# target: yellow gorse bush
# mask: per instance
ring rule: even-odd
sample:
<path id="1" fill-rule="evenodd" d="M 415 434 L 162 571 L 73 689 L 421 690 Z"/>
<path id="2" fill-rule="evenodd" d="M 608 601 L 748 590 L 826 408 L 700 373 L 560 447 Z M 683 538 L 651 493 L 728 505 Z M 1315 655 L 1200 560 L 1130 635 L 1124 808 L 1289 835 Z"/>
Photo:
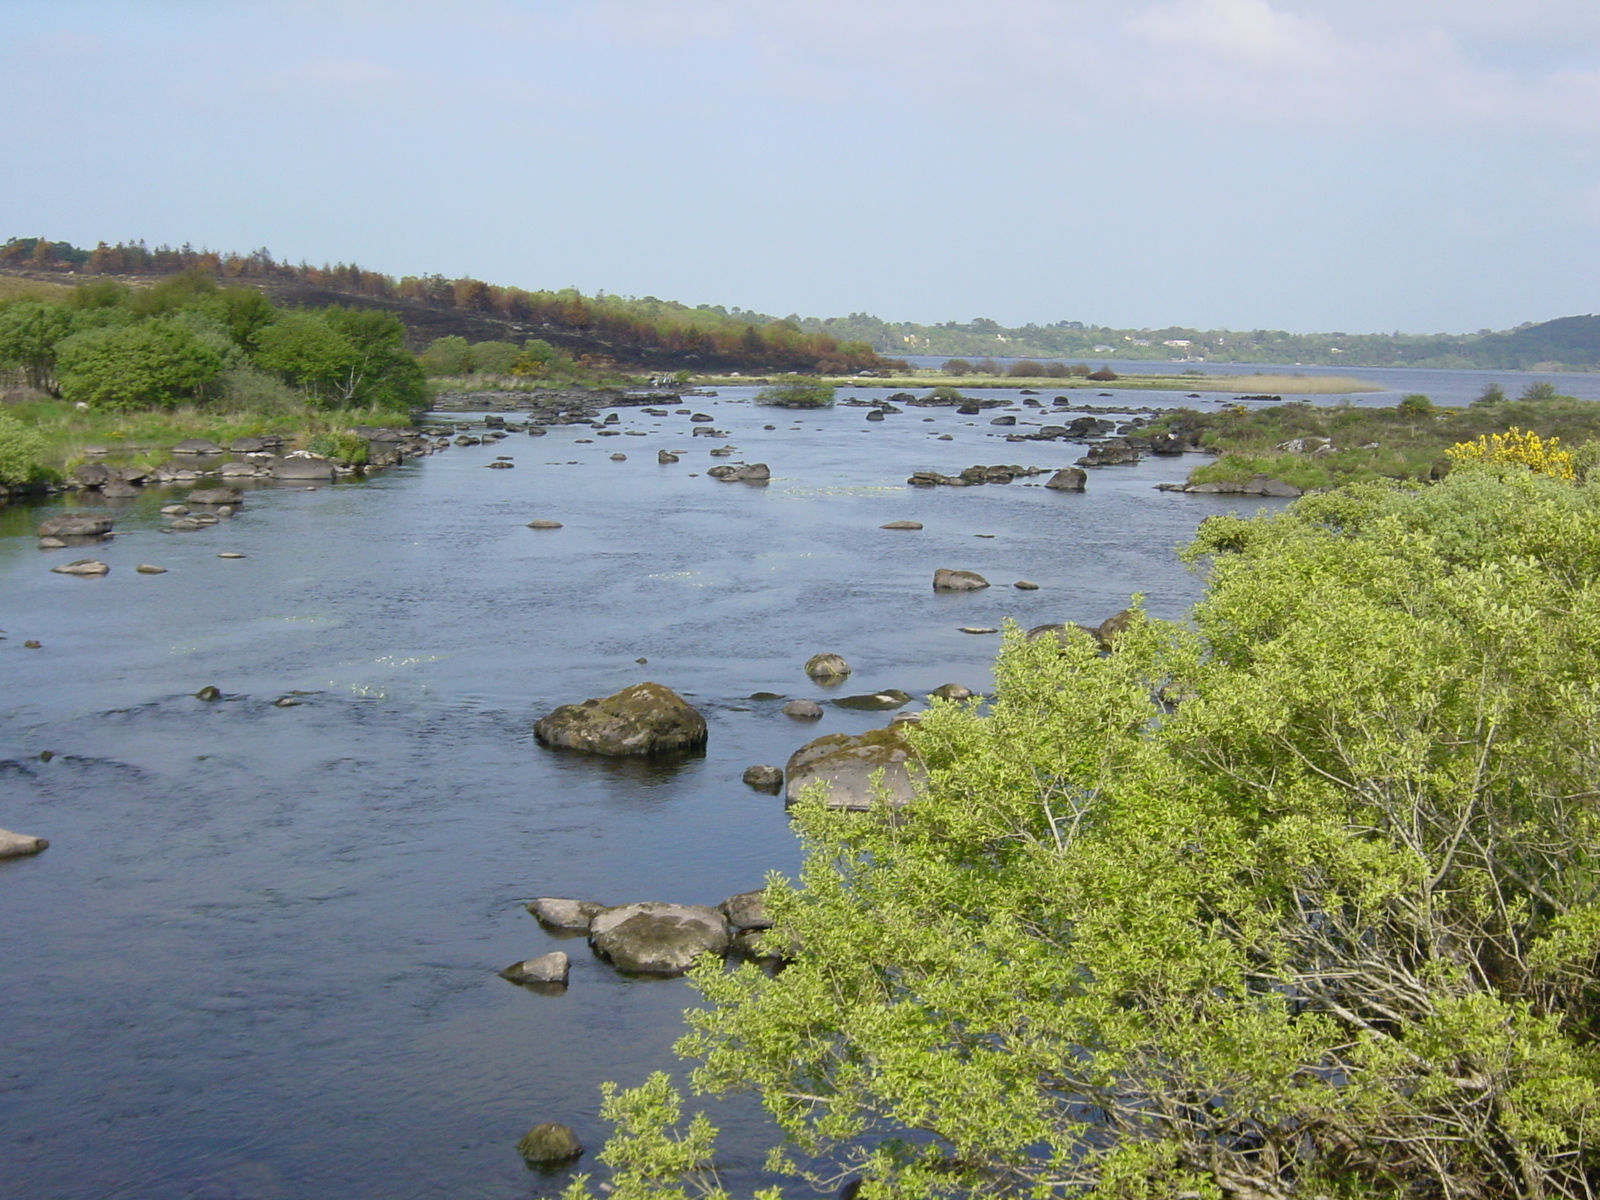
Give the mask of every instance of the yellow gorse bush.
<path id="1" fill-rule="evenodd" d="M 1568 481 L 1576 479 L 1573 453 L 1559 448 L 1559 438 L 1542 439 L 1534 432 L 1513 427 L 1503 434 L 1482 435 L 1475 441 L 1458 443 L 1446 449 L 1445 454 L 1456 463 L 1513 464 L 1525 466 L 1537 473 Z"/>

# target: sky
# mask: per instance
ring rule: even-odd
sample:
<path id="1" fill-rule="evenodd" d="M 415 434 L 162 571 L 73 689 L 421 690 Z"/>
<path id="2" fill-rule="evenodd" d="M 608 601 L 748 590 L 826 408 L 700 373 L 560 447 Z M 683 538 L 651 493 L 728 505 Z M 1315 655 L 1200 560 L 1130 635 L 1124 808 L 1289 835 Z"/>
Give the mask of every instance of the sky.
<path id="1" fill-rule="evenodd" d="M 562 287 L 817 316 L 863 311 L 891 320 L 1083 321 L 1120 327 L 1465 332 L 1600 310 L 1600 4 L 1586 0 L 502 0 L 6 0 L 0 30 L 6 101 L 0 105 L 0 237 L 41 236 L 83 245 L 126 239 L 244 251 L 264 246 L 288 261 L 351 262 L 395 274 L 465 275 L 529 288 Z"/>

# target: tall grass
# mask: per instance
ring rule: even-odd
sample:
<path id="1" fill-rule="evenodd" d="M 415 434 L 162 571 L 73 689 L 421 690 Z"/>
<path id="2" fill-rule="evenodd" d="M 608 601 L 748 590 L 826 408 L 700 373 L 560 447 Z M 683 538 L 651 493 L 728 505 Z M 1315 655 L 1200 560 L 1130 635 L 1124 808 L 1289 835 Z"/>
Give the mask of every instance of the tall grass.
<path id="1" fill-rule="evenodd" d="M 45 463 L 60 470 L 68 470 L 88 457 L 86 450 L 94 446 L 108 449 L 108 460 L 149 466 L 165 461 L 175 443 L 189 439 L 205 439 L 226 446 L 236 438 L 273 433 L 291 438 L 299 448 L 319 433 L 338 433 L 357 425 L 398 427 L 408 424 L 408 414 L 380 408 L 323 409 L 300 403 L 281 405 L 266 411 L 208 406 L 126 412 L 103 412 L 79 409 L 64 401 L 36 400 L 5 406 L 5 412 L 37 431 L 45 443 Z"/>

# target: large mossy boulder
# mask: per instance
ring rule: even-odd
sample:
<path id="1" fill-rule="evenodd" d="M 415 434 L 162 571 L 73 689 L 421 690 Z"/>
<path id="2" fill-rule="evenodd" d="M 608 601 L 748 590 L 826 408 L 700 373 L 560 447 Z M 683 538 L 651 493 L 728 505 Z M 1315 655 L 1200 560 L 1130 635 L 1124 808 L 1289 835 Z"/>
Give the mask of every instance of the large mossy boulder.
<path id="1" fill-rule="evenodd" d="M 696 958 L 704 954 L 722 955 L 728 951 L 730 935 L 727 919 L 721 911 L 707 906 L 644 902 L 620 906 L 598 914 L 590 924 L 590 942 L 595 951 L 619 970 L 658 975 L 679 975 L 688 970 Z"/>
<path id="2" fill-rule="evenodd" d="M 888 803 L 897 808 L 913 798 L 915 781 L 921 772 L 903 727 L 890 727 L 856 735 L 828 734 L 805 744 L 789 759 L 786 769 L 787 784 L 786 799 L 793 803 L 811 783 L 820 783 L 826 787 L 825 803 L 832 809 L 867 810 L 874 804 L 873 781 L 879 772 Z"/>
<path id="3" fill-rule="evenodd" d="M 704 749 L 707 739 L 707 727 L 702 715 L 669 688 L 652 682 L 641 682 L 603 699 L 588 699 L 579 704 L 561 706 L 534 724 L 534 734 L 541 743 L 587 753 L 618 756 L 646 756 Z"/>

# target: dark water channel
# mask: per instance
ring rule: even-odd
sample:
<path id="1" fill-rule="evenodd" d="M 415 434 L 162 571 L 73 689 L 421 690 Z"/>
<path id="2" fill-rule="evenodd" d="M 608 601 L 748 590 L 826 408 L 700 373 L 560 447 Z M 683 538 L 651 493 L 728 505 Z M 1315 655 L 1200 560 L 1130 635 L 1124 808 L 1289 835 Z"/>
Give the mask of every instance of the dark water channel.
<path id="1" fill-rule="evenodd" d="M 0 1196 L 134 1200 L 470 1200 L 547 1194 L 561 1183 L 525 1171 L 512 1146 L 533 1122 L 562 1119 L 598 1148 L 597 1083 L 671 1066 L 687 985 L 619 977 L 577 941 L 557 943 L 521 907 L 534 895 L 714 903 L 798 862 L 781 802 L 740 784 L 746 765 L 780 763 L 808 737 L 881 725 L 886 716 L 831 709 L 818 725 L 799 726 L 750 692 L 826 698 L 800 670 L 809 654 L 836 650 L 856 668 L 845 691 L 986 684 L 997 637 L 963 635 L 957 626 L 1103 619 L 1141 590 L 1155 615 L 1179 616 L 1200 586 L 1172 553 L 1208 512 L 1264 503 L 1156 492 L 1196 461 L 1163 459 L 1091 472 L 1087 494 L 1059 494 L 1034 485 L 908 489 L 909 471 L 995 463 L 1069 465 L 1081 446 L 1006 443 L 983 417 L 916 408 L 869 425 L 858 407 L 801 416 L 752 407 L 736 391 L 690 402 L 731 433 L 734 459 L 712 459 L 687 419 L 623 410 L 623 428 L 649 435 L 599 438 L 583 426 L 440 454 L 356 484 L 256 491 L 234 519 L 188 534 L 163 534 L 157 508 L 180 493 L 142 495 L 122 512 L 102 580 L 49 573 L 84 550 L 38 551 L 32 528 L 78 500 L 0 510 L 0 826 L 51 839 L 45 854 L 0 865 Z M 531 721 L 557 704 L 608 693 L 647 678 L 688 694 L 711 725 L 707 756 L 671 768 L 550 753 L 531 741 Z M 571 985 L 563 996 L 540 996 L 499 980 L 497 968 L 560 945 L 574 955 Z M 733 1183 L 759 1162 L 756 1110 L 724 1109 Z M 767 461 L 775 478 L 766 488 L 693 477 L 718 461 Z M 997 585 L 978 594 L 934 595 L 929 580 L 939 566 L 978 570 Z M 925 522 L 922 533 L 879 531 L 901 517 Z M 497 453 L 515 455 L 515 471 L 484 470 Z M 662 447 L 687 451 L 677 466 L 655 462 Z M 524 528 L 536 516 L 565 522 L 554 532 Z M 192 697 L 205 684 L 227 695 L 211 705 Z M 1179 398 L 1131 392 L 1133 406 Z"/>

